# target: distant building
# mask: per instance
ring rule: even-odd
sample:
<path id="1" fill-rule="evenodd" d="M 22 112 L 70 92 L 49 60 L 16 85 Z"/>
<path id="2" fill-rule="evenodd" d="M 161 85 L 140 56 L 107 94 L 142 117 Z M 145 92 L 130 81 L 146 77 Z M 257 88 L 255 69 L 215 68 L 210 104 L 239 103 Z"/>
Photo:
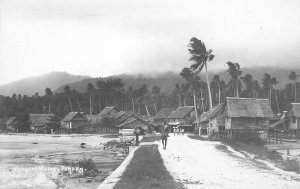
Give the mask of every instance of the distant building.
<path id="1" fill-rule="evenodd" d="M 82 128 L 86 126 L 87 124 L 87 119 L 83 112 L 70 112 L 61 122 L 61 132 L 70 132 L 81 133 Z"/>
<path id="2" fill-rule="evenodd" d="M 10 131 L 16 132 L 17 130 L 18 121 L 16 117 L 9 117 L 9 118 L 5 123 L 6 129 Z"/>
<path id="3" fill-rule="evenodd" d="M 224 131 L 225 117 L 221 116 L 222 113 L 224 108 L 224 103 L 222 103 L 213 108 L 213 109 L 206 112 L 202 113 L 196 122 L 198 123 L 199 127 L 197 131 L 200 134 L 208 134 L 209 131 L 212 130 L 218 131 L 223 129 Z"/>
<path id="4" fill-rule="evenodd" d="M 59 130 L 59 121 L 58 117 L 54 114 L 50 113 L 52 114 L 29 114 L 29 121 L 31 130 L 35 132 L 36 133 L 46 133 L 50 134 L 51 133 L 58 132 Z"/>
<path id="5" fill-rule="evenodd" d="M 172 130 L 175 127 L 179 127 L 184 129 L 185 131 L 194 132 L 194 128 L 193 123 L 195 120 L 196 115 L 195 114 L 195 110 L 194 106 L 182 106 L 180 107 L 179 107 L 170 113 L 171 114 L 167 117 L 168 123 L 168 125 L 170 125 Z"/>
<path id="6" fill-rule="evenodd" d="M 132 111 L 127 111 L 129 112 L 119 112 L 115 117 L 117 123 L 116 127 L 120 129 L 133 129 L 136 127 L 140 128 L 141 129 L 145 132 L 148 132 L 152 130 L 152 125 L 141 116 L 138 114 Z"/>
<path id="7" fill-rule="evenodd" d="M 152 123 L 154 127 L 154 128 L 156 131 L 160 131 L 164 121 L 167 120 L 168 117 L 174 109 L 172 108 L 162 108 L 157 114 L 157 115 L 153 117 L 153 123 Z"/>
<path id="8" fill-rule="evenodd" d="M 117 114 L 118 114 L 119 110 L 114 106 L 109 106 L 111 107 L 105 107 L 97 116 L 97 117 L 101 117 L 99 118 L 106 116 L 113 116 Z"/>
<path id="9" fill-rule="evenodd" d="M 283 111 L 282 115 L 280 116 L 280 120 L 274 123 L 267 127 L 270 129 L 282 130 L 287 131 L 300 131 L 300 103 L 291 103 L 290 107 L 289 107 L 288 111 Z"/>

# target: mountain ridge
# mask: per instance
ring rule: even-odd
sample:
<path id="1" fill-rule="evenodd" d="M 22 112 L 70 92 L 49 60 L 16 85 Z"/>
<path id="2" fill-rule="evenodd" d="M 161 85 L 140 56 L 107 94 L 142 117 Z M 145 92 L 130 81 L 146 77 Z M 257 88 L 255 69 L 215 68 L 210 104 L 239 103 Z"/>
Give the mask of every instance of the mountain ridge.
<path id="1" fill-rule="evenodd" d="M 134 89 L 139 88 L 142 84 L 146 84 L 149 90 L 155 85 L 161 88 L 161 92 L 167 93 L 171 93 L 177 83 L 180 84 L 184 82 L 184 79 L 177 73 L 170 71 L 169 72 L 155 73 L 156 72 L 151 73 L 125 74 L 114 75 L 107 77 L 94 77 L 77 75 L 73 75 L 66 72 L 52 72 L 39 76 L 28 78 L 0 86 L 0 95 L 11 96 L 13 93 L 25 95 L 32 95 L 36 92 L 43 96 L 45 88 L 49 87 L 54 93 L 58 93 L 63 92 L 64 87 L 67 85 L 72 89 L 74 89 L 78 92 L 85 92 L 88 83 L 92 83 L 96 89 L 96 81 L 100 79 L 107 79 L 116 77 L 121 78 L 124 84 L 124 88 L 126 91 L 129 87 L 133 87 Z M 241 67 L 242 75 L 244 75 L 248 73 L 252 74 L 254 79 L 258 80 L 260 84 L 262 83 L 263 73 L 269 73 L 273 77 L 275 76 L 279 82 L 278 88 L 282 88 L 289 82 L 288 75 L 291 71 L 295 71 L 296 73 L 300 73 L 300 68 L 296 69 L 292 68 L 266 67 L 245 68 Z M 214 71 L 209 71 L 209 75 L 210 81 L 214 75 L 218 74 L 222 80 L 227 81 L 230 79 L 226 70 L 220 71 L 219 69 Z M 206 80 L 203 73 L 200 76 L 204 82 Z"/>

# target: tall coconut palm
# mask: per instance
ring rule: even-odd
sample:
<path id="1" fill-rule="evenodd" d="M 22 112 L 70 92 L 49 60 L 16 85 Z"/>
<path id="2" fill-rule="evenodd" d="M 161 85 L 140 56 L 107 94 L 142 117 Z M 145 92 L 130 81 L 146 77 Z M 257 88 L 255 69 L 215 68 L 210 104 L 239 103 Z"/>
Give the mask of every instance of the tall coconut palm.
<path id="1" fill-rule="evenodd" d="M 297 79 L 299 75 L 297 75 L 294 71 L 289 74 L 289 79 L 294 82 L 294 89 L 295 103 L 297 102 Z"/>
<path id="2" fill-rule="evenodd" d="M 197 74 L 201 72 L 204 66 L 205 70 L 206 80 L 208 88 L 209 98 L 209 108 L 212 109 L 212 97 L 210 88 L 210 84 L 207 71 L 207 62 L 212 61 L 215 56 L 212 54 L 212 50 L 211 49 L 207 50 L 205 45 L 204 42 L 194 37 L 190 39 L 189 47 L 191 47 L 188 49 L 191 55 L 192 55 L 190 59 L 188 60 L 196 62 L 190 67 L 196 74 Z"/>
<path id="3" fill-rule="evenodd" d="M 268 97 L 270 104 L 271 104 L 272 89 L 272 85 L 271 87 L 272 83 L 271 82 L 272 78 L 270 74 L 266 73 L 265 72 L 263 79 L 263 83 L 262 81 L 263 85 L 263 88 L 267 97 Z"/>
<path id="4" fill-rule="evenodd" d="M 234 87 L 235 85 L 236 97 L 239 98 L 239 92 L 241 85 L 240 80 L 240 76 L 242 73 L 242 71 L 240 71 L 240 65 L 237 63 L 231 62 L 227 62 L 228 67 L 227 71 L 231 77 L 231 82 L 230 80 L 229 86 L 233 85 Z"/>
<path id="5" fill-rule="evenodd" d="M 243 92 L 246 94 L 243 94 L 247 97 L 250 97 L 255 98 L 254 90 L 253 85 L 253 76 L 250 74 L 246 74 L 243 78 L 242 76 L 242 80 L 245 85 L 246 90 Z"/>
<path id="6" fill-rule="evenodd" d="M 71 113 L 73 110 L 72 105 L 70 97 L 71 95 L 71 90 L 69 86 L 67 84 L 64 88 L 64 93 L 68 99 L 70 107 Z"/>
<path id="7" fill-rule="evenodd" d="M 275 95 L 275 100 L 278 112 L 279 114 L 280 110 L 278 103 L 277 94 L 277 90 L 275 87 L 274 91 L 275 89 L 274 94 L 275 94 L 274 97 Z M 271 80 L 271 89 L 272 87 L 273 86 L 275 86 L 280 82 L 278 81 L 277 80 L 274 76 Z"/>
<path id="8" fill-rule="evenodd" d="M 195 114 L 196 116 L 196 120 L 198 120 L 197 101 L 196 103 L 196 90 L 200 87 L 200 83 L 201 81 L 200 77 L 195 74 L 190 68 L 183 68 L 183 69 L 180 74 L 187 82 L 189 84 L 190 88 L 190 90 L 192 90 L 193 97 L 194 103 Z"/>

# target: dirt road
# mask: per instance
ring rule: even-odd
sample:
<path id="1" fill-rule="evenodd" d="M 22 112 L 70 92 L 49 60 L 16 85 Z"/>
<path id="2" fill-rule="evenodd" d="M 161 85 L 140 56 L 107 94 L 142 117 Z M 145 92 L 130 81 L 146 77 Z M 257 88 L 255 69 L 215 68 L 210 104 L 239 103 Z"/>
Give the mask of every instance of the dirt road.
<path id="1" fill-rule="evenodd" d="M 163 150 L 162 144 L 159 142 L 155 142 L 159 145 L 159 149 L 164 163 L 167 169 L 177 182 L 178 181 L 184 183 L 187 188 L 214 188 L 226 188 L 230 189 L 235 188 L 256 188 L 291 189 L 300 188 L 300 175 L 295 173 L 283 171 L 279 169 L 273 169 L 263 163 L 257 162 L 250 158 L 234 150 L 228 146 L 221 145 L 219 142 L 204 141 L 192 139 L 187 136 L 171 136 L 168 140 L 167 150 Z M 223 150 L 217 148 L 221 146 Z"/>

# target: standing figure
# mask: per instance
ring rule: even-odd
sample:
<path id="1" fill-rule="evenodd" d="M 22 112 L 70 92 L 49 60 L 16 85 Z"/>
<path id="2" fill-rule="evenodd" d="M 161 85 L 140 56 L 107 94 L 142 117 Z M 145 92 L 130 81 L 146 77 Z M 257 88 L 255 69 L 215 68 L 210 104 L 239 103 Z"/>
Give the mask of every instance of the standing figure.
<path id="1" fill-rule="evenodd" d="M 139 144 L 139 137 L 140 131 L 137 126 L 136 128 L 135 126 L 134 133 L 136 137 L 136 144 L 134 145 L 138 146 Z"/>
<path id="2" fill-rule="evenodd" d="M 169 134 L 167 122 L 165 121 L 164 120 L 164 124 L 161 131 L 162 139 L 163 149 L 166 149 L 167 143 L 168 134 Z"/>

